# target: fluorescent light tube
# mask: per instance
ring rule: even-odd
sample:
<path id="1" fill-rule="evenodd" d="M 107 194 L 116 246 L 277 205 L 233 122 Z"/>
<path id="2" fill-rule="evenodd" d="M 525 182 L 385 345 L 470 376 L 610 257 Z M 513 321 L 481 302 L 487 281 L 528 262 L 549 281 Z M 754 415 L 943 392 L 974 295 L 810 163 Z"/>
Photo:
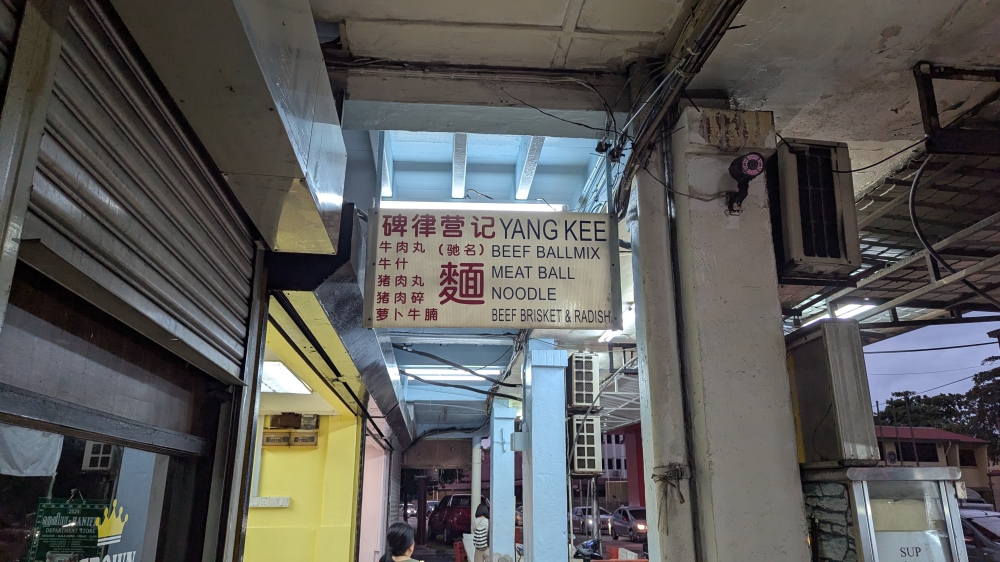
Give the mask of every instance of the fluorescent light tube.
<path id="1" fill-rule="evenodd" d="M 493 211 L 497 212 L 512 211 L 545 212 L 556 212 L 563 211 L 565 206 L 561 204 L 525 203 L 492 203 L 470 202 L 444 202 L 416 201 L 382 200 L 380 205 L 382 209 L 406 210 L 438 210 L 461 211 Z"/>
<path id="2" fill-rule="evenodd" d="M 264 361 L 262 371 L 263 376 L 262 381 L 263 387 L 261 392 L 266 392 L 292 394 L 310 394 L 311 390 L 280 361 Z"/>

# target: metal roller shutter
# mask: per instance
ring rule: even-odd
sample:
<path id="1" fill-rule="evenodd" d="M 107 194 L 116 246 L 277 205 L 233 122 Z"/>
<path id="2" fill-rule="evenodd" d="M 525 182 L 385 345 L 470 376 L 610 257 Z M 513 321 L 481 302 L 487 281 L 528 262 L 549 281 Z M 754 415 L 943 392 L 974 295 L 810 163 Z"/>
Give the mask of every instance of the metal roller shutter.
<path id="1" fill-rule="evenodd" d="M 390 453 L 391 457 L 390 459 L 389 474 L 388 523 L 391 524 L 402 520 L 401 515 L 402 508 L 401 501 L 402 465 L 402 451 L 394 451 Z"/>
<path id="2" fill-rule="evenodd" d="M 133 310 L 123 320 L 215 376 L 232 382 L 239 377 L 246 344 L 254 247 L 250 227 L 229 196 L 221 179 L 201 156 L 169 100 L 165 100 L 132 43 L 104 3 L 89 1 L 73 2 L 41 145 L 25 231 L 57 255 Z"/>
<path id="3" fill-rule="evenodd" d="M 14 50 L 17 32 L 23 11 L 23 0 L 0 0 L 0 94 L 6 91 L 6 83 Z"/>

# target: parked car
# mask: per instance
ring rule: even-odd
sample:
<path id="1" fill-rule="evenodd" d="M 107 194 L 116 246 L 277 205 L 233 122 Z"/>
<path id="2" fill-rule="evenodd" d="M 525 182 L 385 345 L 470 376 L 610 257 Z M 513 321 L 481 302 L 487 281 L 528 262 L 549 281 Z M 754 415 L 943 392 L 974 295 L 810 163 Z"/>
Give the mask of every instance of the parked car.
<path id="1" fill-rule="evenodd" d="M 523 526 L 523 506 L 518 506 L 515 511 L 515 526 Z"/>
<path id="2" fill-rule="evenodd" d="M 990 511 L 994 511 L 995 507 L 985 499 L 984 499 L 980 493 L 972 489 L 967 489 L 967 498 L 958 500 L 959 509 L 969 509 Z"/>
<path id="3" fill-rule="evenodd" d="M 590 534 L 593 528 L 594 522 L 592 515 L 592 508 L 588 506 L 579 506 L 572 509 L 572 520 L 574 532 L 578 532 L 584 534 Z M 599 508 L 599 520 L 598 525 L 602 532 L 610 528 L 611 514 L 603 508 Z"/>
<path id="4" fill-rule="evenodd" d="M 965 540 L 965 544 L 969 562 L 993 562 L 1000 561 L 1000 512 L 990 510 L 962 509 L 960 513 Z"/>
<path id="5" fill-rule="evenodd" d="M 405 518 L 408 519 L 416 515 L 416 509 L 415 505 L 411 503 L 407 503 L 405 506 Z"/>
<path id="6" fill-rule="evenodd" d="M 610 525 L 610 532 L 612 539 L 616 540 L 621 536 L 627 536 L 630 541 L 635 542 L 641 542 L 645 540 L 647 534 L 646 517 L 646 512 L 645 507 L 621 507 L 613 513 Z"/>
<path id="7" fill-rule="evenodd" d="M 439 502 L 436 500 L 428 500 L 426 503 L 426 516 L 429 517 L 438 504 Z"/>
<path id="8" fill-rule="evenodd" d="M 443 497 L 430 516 L 428 523 L 429 532 L 432 537 L 440 535 L 444 543 L 448 544 L 459 538 L 464 534 L 471 531 L 471 511 L 472 511 L 470 494 L 456 494 Z M 484 496 L 481 501 L 488 506 L 490 502 Z"/>

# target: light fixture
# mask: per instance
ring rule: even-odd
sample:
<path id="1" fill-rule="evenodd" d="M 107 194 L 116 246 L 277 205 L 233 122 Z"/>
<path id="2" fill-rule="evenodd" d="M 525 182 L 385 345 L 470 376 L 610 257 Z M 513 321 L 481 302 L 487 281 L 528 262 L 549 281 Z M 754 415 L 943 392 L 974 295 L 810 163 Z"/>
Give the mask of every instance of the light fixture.
<path id="1" fill-rule="evenodd" d="M 306 385 L 280 361 L 264 361 L 262 371 L 262 392 L 266 392 L 292 394 L 311 394 L 311 389 Z"/>
<path id="2" fill-rule="evenodd" d="M 862 304 L 849 304 L 841 307 L 836 310 L 836 317 L 839 319 L 845 319 L 854 317 L 874 308 L 875 308 L 875 305 Z M 821 320 L 830 318 L 828 313 L 817 317 L 803 324 L 802 327 L 808 326 Z"/>
<path id="3" fill-rule="evenodd" d="M 451 368 L 428 368 L 417 367 L 413 368 L 402 368 L 401 370 L 407 374 L 417 376 L 423 379 L 430 380 L 465 381 L 483 381 L 484 379 L 473 375 L 463 370 Z M 499 376 L 502 371 L 500 368 L 486 368 L 473 370 L 478 374 L 486 376 Z"/>
<path id="4" fill-rule="evenodd" d="M 634 327 L 636 314 L 634 303 L 629 303 L 622 313 L 623 328 Z M 607 330 L 599 338 L 599 343 L 604 343 L 609 342 L 616 337 L 622 335 L 625 330 Z"/>
<path id="5" fill-rule="evenodd" d="M 382 209 L 413 210 L 475 211 L 492 211 L 496 212 L 513 211 L 544 212 L 556 212 L 563 211 L 565 206 L 561 204 L 515 203 L 469 202 L 464 201 L 456 202 L 414 201 L 383 200 L 380 205 Z"/>
<path id="6" fill-rule="evenodd" d="M 622 334 L 624 332 L 621 330 L 606 330 L 600 337 L 598 341 L 601 343 L 610 342 L 614 338 Z"/>
<path id="7" fill-rule="evenodd" d="M 405 372 L 419 376 L 442 376 L 449 375 L 470 374 L 466 371 L 452 368 L 405 368 Z M 482 369 L 475 369 L 474 372 L 486 376 L 496 376 L 501 373 L 501 369 L 497 368 L 486 368 Z"/>

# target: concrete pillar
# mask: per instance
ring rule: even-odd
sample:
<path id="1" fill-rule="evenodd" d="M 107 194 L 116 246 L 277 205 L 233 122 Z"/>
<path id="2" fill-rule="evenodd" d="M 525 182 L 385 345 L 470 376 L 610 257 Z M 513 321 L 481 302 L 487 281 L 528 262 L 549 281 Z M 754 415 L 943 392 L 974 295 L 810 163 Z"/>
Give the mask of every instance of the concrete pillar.
<path id="1" fill-rule="evenodd" d="M 566 406 L 565 370 L 568 364 L 567 351 L 551 349 L 551 344 L 541 341 L 530 341 L 526 356 L 523 389 L 525 402 L 523 429 L 528 435 L 526 447 L 522 459 L 523 504 L 525 560 L 555 562 L 567 561 L 569 556 L 567 465 Z"/>
<path id="2" fill-rule="evenodd" d="M 643 474 L 647 477 L 641 481 L 645 493 L 649 552 L 651 560 L 698 560 L 694 524 L 694 499 L 691 492 L 686 406 L 680 359 L 674 279 L 672 235 L 669 217 L 671 211 L 666 189 L 658 181 L 664 181 L 664 156 L 660 145 L 650 155 L 646 170 L 636 175 L 627 215 L 627 223 L 631 238 L 640 393 L 640 425 L 644 451 Z M 657 482 L 650 475 L 666 476 L 668 472 L 680 478 Z M 633 485 L 630 477 L 629 503 L 633 502 Z"/>
<path id="3" fill-rule="evenodd" d="M 482 446 L 480 437 L 473 437 L 471 473 L 470 482 L 470 510 L 471 512 L 469 533 L 473 531 L 475 527 L 475 512 L 481 502 L 482 494 Z"/>
<path id="4" fill-rule="evenodd" d="M 493 408 L 490 426 L 490 477 L 491 533 L 490 542 L 492 553 L 490 560 L 501 562 L 512 562 L 515 558 L 514 546 L 515 520 L 515 453 L 512 446 L 512 437 L 517 410 L 516 402 L 495 398 L 493 404 Z"/>
<path id="5" fill-rule="evenodd" d="M 774 562 L 808 560 L 809 554 L 784 343 L 765 177 L 761 176 L 752 182 L 738 217 L 725 214 L 725 199 L 703 201 L 679 195 L 674 198 L 678 275 L 676 287 L 680 300 L 684 374 L 690 409 L 692 476 L 701 555 L 708 561 L 768 560 Z M 671 138 L 672 190 L 697 197 L 736 190 L 736 182 L 729 174 L 730 163 L 738 156 L 752 150 L 769 156 L 776 145 L 771 113 L 688 108 L 684 110 Z M 663 186 L 647 184 L 642 186 L 663 193 Z M 652 456 L 647 468 L 659 461 Z"/>

